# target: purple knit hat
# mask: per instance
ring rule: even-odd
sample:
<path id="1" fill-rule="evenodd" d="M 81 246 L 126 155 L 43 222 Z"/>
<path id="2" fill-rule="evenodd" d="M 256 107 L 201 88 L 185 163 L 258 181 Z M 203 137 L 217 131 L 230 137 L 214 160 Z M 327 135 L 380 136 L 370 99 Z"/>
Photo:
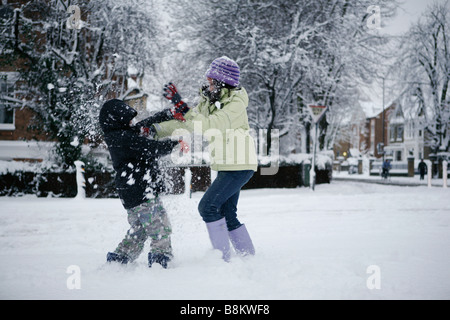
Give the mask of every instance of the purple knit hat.
<path id="1" fill-rule="evenodd" d="M 235 87 L 239 86 L 240 69 L 237 63 L 231 59 L 223 55 L 222 57 L 215 59 L 211 64 L 209 68 L 206 73 L 206 77 L 221 81 L 231 86 Z"/>

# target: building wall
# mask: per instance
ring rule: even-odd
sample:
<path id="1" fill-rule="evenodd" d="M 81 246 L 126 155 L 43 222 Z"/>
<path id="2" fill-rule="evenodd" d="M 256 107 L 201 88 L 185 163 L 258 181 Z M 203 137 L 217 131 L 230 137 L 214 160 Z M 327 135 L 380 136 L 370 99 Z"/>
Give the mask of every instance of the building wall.
<path id="1" fill-rule="evenodd" d="M 14 130 L 0 130 L 0 140 L 30 140 L 34 139 L 41 140 L 48 140 L 46 135 L 38 132 L 31 129 L 30 125 L 34 117 L 34 113 L 30 108 L 25 107 L 23 108 L 16 108 L 15 111 Z"/>
<path id="2" fill-rule="evenodd" d="M 383 154 L 378 152 L 377 144 L 382 143 L 384 139 L 384 144 L 386 147 L 389 143 L 388 138 L 389 116 L 393 109 L 394 109 L 394 105 L 392 105 L 373 117 L 367 118 L 366 122 L 365 133 L 365 138 L 364 140 L 370 155 L 372 155 L 377 158 L 382 158 Z M 383 135 L 383 113 L 384 115 L 384 138 Z"/>

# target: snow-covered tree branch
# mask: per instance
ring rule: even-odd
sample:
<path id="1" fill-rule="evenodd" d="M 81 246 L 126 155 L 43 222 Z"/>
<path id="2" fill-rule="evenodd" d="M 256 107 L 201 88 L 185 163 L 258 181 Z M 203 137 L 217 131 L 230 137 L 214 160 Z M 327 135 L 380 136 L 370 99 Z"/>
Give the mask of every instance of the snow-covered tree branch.
<path id="1" fill-rule="evenodd" d="M 415 115 L 424 119 L 422 126 L 427 131 L 430 138 L 426 143 L 435 154 L 441 151 L 449 151 L 450 145 L 450 97 L 449 93 L 450 75 L 450 2 L 446 1 L 442 4 L 434 4 L 430 6 L 419 22 L 414 25 L 402 40 L 401 57 L 398 61 L 399 82 L 403 84 L 402 94 L 407 98 L 413 97 L 411 106 L 404 106 L 409 109 L 417 107 L 415 111 Z"/>
<path id="2" fill-rule="evenodd" d="M 379 47 L 385 44 L 387 39 L 376 32 L 368 31 L 367 22 L 368 16 L 367 9 L 372 5 L 379 5 L 385 18 L 394 15 L 397 3 L 393 0 L 372 1 L 368 0 L 352 1 L 333 1 L 317 0 L 287 1 L 229 0 L 214 2 L 202 0 L 194 2 L 182 0 L 178 0 L 174 15 L 178 16 L 179 30 L 184 39 L 196 40 L 196 49 L 191 55 L 195 61 L 202 61 L 206 64 L 218 56 L 227 55 L 236 60 L 241 65 L 242 83 L 249 91 L 251 102 L 249 113 L 251 126 L 256 129 L 262 128 L 268 130 L 268 148 L 270 149 L 270 131 L 276 128 L 281 135 L 302 135 L 301 140 L 307 140 L 310 119 L 306 109 L 308 103 L 326 104 L 332 113 L 348 112 L 347 105 L 357 105 L 358 91 L 358 84 L 371 80 L 370 73 L 375 73 L 381 59 Z M 327 133 L 327 124 L 325 120 L 322 124 L 322 148 L 329 148 L 339 124 L 333 123 L 331 132 Z M 328 121 L 336 121 L 345 117 L 330 116 Z"/>
<path id="3" fill-rule="evenodd" d="M 12 14 L 1 19 L 1 62 L 6 63 L 13 62 L 17 64 L 17 69 L 21 74 L 22 89 L 27 92 L 28 106 L 36 112 L 39 128 L 49 134 L 49 139 L 58 141 L 58 153 L 62 163 L 70 166 L 81 156 L 81 145 L 72 142 L 96 138 L 100 132 L 97 124 L 98 110 L 103 100 L 115 96 L 122 96 L 126 90 L 124 84 L 130 67 L 137 70 L 142 74 L 146 71 L 150 71 L 155 63 L 152 48 L 155 32 L 152 13 L 152 2 L 142 0 L 124 1 L 114 0 L 100 1 L 96 0 L 64 1 L 55 0 L 45 1 L 34 0 L 21 4 L 11 4 L 10 9 Z M 69 28 L 67 22 L 71 14 L 67 10 L 74 3 L 80 10 L 80 28 Z"/>

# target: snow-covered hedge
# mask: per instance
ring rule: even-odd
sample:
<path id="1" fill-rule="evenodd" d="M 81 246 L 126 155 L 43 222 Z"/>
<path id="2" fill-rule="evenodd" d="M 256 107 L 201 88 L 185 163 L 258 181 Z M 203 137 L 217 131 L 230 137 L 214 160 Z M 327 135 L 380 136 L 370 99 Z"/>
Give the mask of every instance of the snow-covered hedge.
<path id="1" fill-rule="evenodd" d="M 0 161 L 0 196 L 20 196 L 26 194 L 35 194 L 41 197 L 51 196 L 58 197 L 74 197 L 77 193 L 77 184 L 75 167 L 64 169 L 57 165 L 45 161 L 36 163 L 9 161 Z M 293 154 L 289 156 L 265 157 L 259 157 L 259 169 L 246 188 L 292 188 L 309 185 L 309 170 L 311 163 L 312 155 L 306 154 Z M 204 154 L 199 159 L 198 155 L 183 163 L 169 165 L 170 161 L 166 158 L 164 164 L 167 168 L 168 193 L 177 193 L 184 192 L 185 185 L 184 178 L 184 168 L 189 167 L 194 174 L 192 184 L 194 191 L 204 191 L 210 184 L 210 171 L 207 158 Z M 111 166 L 98 162 L 88 162 L 84 174 L 86 185 L 86 196 L 94 198 L 117 197 L 114 184 L 115 173 Z M 317 184 L 331 182 L 332 158 L 326 154 L 317 154 Z M 268 174 L 261 169 L 269 166 L 274 169 Z M 194 164 L 192 159 L 196 160 Z"/>

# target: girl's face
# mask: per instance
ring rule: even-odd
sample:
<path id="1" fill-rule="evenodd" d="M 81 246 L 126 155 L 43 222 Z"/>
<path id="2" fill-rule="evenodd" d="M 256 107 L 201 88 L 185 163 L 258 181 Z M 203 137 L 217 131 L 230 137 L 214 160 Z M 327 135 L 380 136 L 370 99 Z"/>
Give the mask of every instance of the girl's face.
<path id="1" fill-rule="evenodd" d="M 209 91 L 211 92 L 215 92 L 213 91 L 217 89 L 215 87 L 214 84 L 213 79 L 208 77 L 207 79 L 209 83 Z"/>

